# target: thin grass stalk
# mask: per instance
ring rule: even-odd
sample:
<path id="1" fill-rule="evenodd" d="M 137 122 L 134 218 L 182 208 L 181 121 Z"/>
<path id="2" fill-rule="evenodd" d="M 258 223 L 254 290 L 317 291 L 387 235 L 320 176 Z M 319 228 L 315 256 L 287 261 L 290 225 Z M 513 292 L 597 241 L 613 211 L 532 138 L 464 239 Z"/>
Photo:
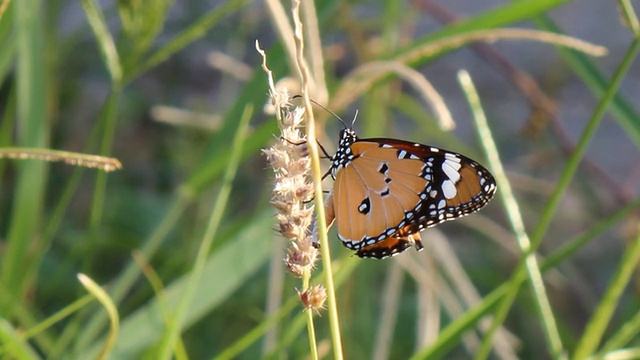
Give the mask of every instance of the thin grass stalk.
<path id="1" fill-rule="evenodd" d="M 511 226 L 523 255 L 526 268 L 543 325 L 545 335 L 552 356 L 557 359 L 566 357 L 565 352 L 546 291 L 535 252 L 530 250 L 531 243 L 525 229 L 521 214 L 498 154 L 497 148 L 493 139 L 476 90 L 470 77 L 466 71 L 461 71 L 458 75 L 461 84 L 474 115 L 481 141 L 486 153 L 497 181 L 501 188 L 500 195 Z M 489 354 L 493 336 L 501 325 L 501 321 L 495 321 L 487 334 L 480 350 L 475 359 L 485 359 Z M 514 286 L 514 293 L 517 293 L 518 286 Z"/>
<path id="2" fill-rule="evenodd" d="M 278 34 L 285 52 L 287 56 L 285 58 L 291 68 L 295 68 L 295 52 L 294 35 L 283 5 L 281 1 L 277 0 L 264 0 L 266 7 L 269 12 L 274 27 Z"/>
<path id="3" fill-rule="evenodd" d="M 439 337 L 434 345 L 414 355 L 411 359 L 418 359 L 443 357 L 447 350 L 453 347 L 461 336 L 478 322 L 506 296 L 512 282 L 516 282 L 520 286 L 528 279 L 523 268 L 518 268 L 507 281 L 489 294 L 477 305 L 455 320 L 441 332 Z M 640 208 L 640 198 L 599 222 L 558 250 L 548 256 L 541 265 L 541 271 L 544 272 L 557 266 L 576 252 L 589 242 Z"/>
<path id="4" fill-rule="evenodd" d="M 328 92 L 325 78 L 324 65 L 324 56 L 322 50 L 322 45 L 319 28 L 317 14 L 314 1 L 306 1 L 302 3 L 302 9 L 304 26 L 307 30 L 305 33 L 308 46 L 308 58 L 313 80 L 315 81 L 314 92 L 317 102 L 322 103 L 326 103 L 328 99 Z"/>
<path id="5" fill-rule="evenodd" d="M 573 177 L 588 146 L 612 100 L 616 94 L 620 84 L 636 57 L 637 53 L 640 48 L 640 39 L 635 39 L 630 45 L 620 64 L 612 78 L 610 84 L 599 102 L 581 136 L 573 152 L 569 158 L 556 187 L 545 207 L 531 238 L 532 245 L 530 250 L 534 252 L 540 244 L 549 227 L 561 200 Z"/>
<path id="6" fill-rule="evenodd" d="M 121 92 L 122 70 L 120 62 L 120 58 L 113 38 L 110 33 L 101 9 L 95 0 L 81 0 L 82 5 L 97 42 L 101 51 L 102 57 L 111 79 L 111 89 L 104 109 L 103 116 L 104 126 L 100 154 L 106 156 L 111 153 L 117 118 L 117 109 Z M 102 214 L 106 192 L 106 188 L 107 178 L 105 174 L 99 173 L 96 178 L 89 218 L 88 233 L 88 239 L 85 246 L 90 246 L 96 239 L 102 218 Z M 87 269 L 93 257 L 85 255 L 83 268 Z"/>
<path id="7" fill-rule="evenodd" d="M 95 299 L 92 295 L 85 295 L 62 309 L 58 311 L 49 317 L 43 320 L 33 327 L 24 331 L 21 335 L 23 339 L 27 340 L 41 333 L 50 328 L 64 319 L 75 313 Z"/>
<path id="8" fill-rule="evenodd" d="M 229 346 L 219 354 L 212 358 L 215 360 L 228 360 L 237 358 L 241 353 L 258 340 L 271 328 L 277 325 L 284 317 L 292 312 L 299 304 L 299 296 L 291 296 L 277 311 L 265 319 L 257 326 L 253 328 L 241 338 Z"/>
<path id="9" fill-rule="evenodd" d="M 238 10 L 248 0 L 229 0 L 229 1 L 205 14 L 155 52 L 141 65 L 136 69 L 134 69 L 124 75 L 123 84 L 127 84 L 143 73 L 168 59 L 173 55 L 184 49 L 188 45 L 205 36 L 210 29 L 224 19 L 228 17 L 234 12 Z"/>
<path id="10" fill-rule="evenodd" d="M 394 262 L 389 270 L 382 287 L 381 306 L 379 325 L 376 330 L 376 334 L 372 354 L 372 360 L 380 360 L 389 359 L 390 351 L 393 339 L 393 333 L 397 320 L 402 287 L 404 277 L 404 273 L 401 267 L 398 263 Z"/>
<path id="11" fill-rule="evenodd" d="M 280 351 L 284 351 L 290 348 L 295 341 L 300 338 L 300 334 L 303 330 L 306 319 L 304 319 L 305 314 L 300 313 L 291 321 L 290 321 L 286 331 L 282 337 L 278 347 L 271 353 L 267 355 L 267 358 L 274 358 L 274 354 L 276 354 Z M 354 257 L 351 255 L 346 255 L 341 258 L 333 262 L 332 267 L 336 269 L 336 264 L 341 264 L 335 274 L 334 283 L 338 289 L 349 277 L 361 262 L 359 258 Z M 325 274 L 323 271 L 319 276 L 313 279 L 315 281 L 324 281 Z"/>
<path id="12" fill-rule="evenodd" d="M 14 3 L 13 11 L 17 46 L 15 80 L 17 107 L 16 112 L 17 123 L 15 128 L 18 146 L 33 147 L 47 147 L 49 135 L 47 108 L 47 68 L 43 53 L 44 34 L 42 26 L 43 18 L 41 4 L 36 0 L 22 0 Z M 46 196 L 45 184 L 48 174 L 48 165 L 41 162 L 18 163 L 16 175 L 15 187 L 12 191 L 12 203 L 10 219 L 6 225 L 8 229 L 0 261 L 0 282 L 12 296 L 9 304 L 0 303 L 0 317 L 11 315 L 16 301 L 21 302 L 28 289 L 29 281 L 26 275 L 40 264 L 32 263 L 32 254 L 30 249 L 33 245 L 33 241 L 39 237 L 44 200 Z"/>
<path id="13" fill-rule="evenodd" d="M 307 322 L 307 314 L 303 313 L 299 313 L 299 315 L 287 321 L 286 331 L 282 335 L 277 347 L 265 357 L 270 360 L 274 360 L 282 358 L 281 354 L 286 354 L 303 335 L 303 331 L 305 331 Z M 309 360 L 312 356 L 308 356 Z"/>
<path id="14" fill-rule="evenodd" d="M 460 261 L 456 256 L 452 246 L 443 235 L 438 232 L 436 236 L 432 235 L 432 247 L 433 255 L 438 261 L 438 265 L 441 269 L 442 276 L 441 285 L 438 289 L 444 305 L 448 310 L 450 318 L 455 318 L 459 316 L 463 313 L 463 309 L 471 308 L 476 305 L 481 301 L 479 290 L 475 288 Z M 513 336 L 504 328 L 499 328 L 493 343 L 495 355 L 499 358 L 505 360 L 518 358 L 515 354 L 515 341 L 512 340 Z M 472 348 L 474 354 L 481 344 L 479 339 L 472 333 L 465 335 L 472 340 L 466 340 L 466 343 L 472 343 L 477 345 L 474 347 L 467 345 L 467 348 Z M 486 334 L 491 325 L 491 318 L 487 317 L 486 319 L 480 322 L 478 327 L 481 334 Z M 448 283 L 451 283 L 451 287 L 458 293 L 456 294 L 448 290 Z M 441 295 L 448 292 L 452 293 L 447 297 Z M 449 282 L 445 281 L 445 277 L 449 279 Z M 458 298 L 460 298 L 460 304 L 458 304 Z"/>
<path id="15" fill-rule="evenodd" d="M 596 356 L 598 358 L 602 358 L 605 354 L 628 345 L 632 341 L 637 338 L 638 334 L 640 331 L 640 311 L 638 311 L 632 318 L 621 326 L 618 331 L 613 334 L 610 338 L 604 345 L 601 350 Z"/>
<path id="16" fill-rule="evenodd" d="M 149 258 L 153 256 L 180 218 L 187 206 L 193 199 L 193 192 L 182 188 L 177 192 L 176 197 L 171 207 L 160 221 L 154 232 L 145 240 L 140 252 L 144 257 Z M 131 289 L 141 274 L 141 269 L 134 261 L 130 261 L 124 270 L 112 286 L 111 291 L 111 297 L 115 303 L 120 303 L 125 296 Z M 86 347 L 97 338 L 104 327 L 108 319 L 104 313 L 98 313 L 90 317 L 85 327 L 77 340 L 78 349 L 82 349 Z"/>
<path id="17" fill-rule="evenodd" d="M 309 97 L 309 91 L 308 82 L 309 74 L 303 58 L 304 51 L 303 42 L 302 24 L 299 18 L 299 10 L 300 4 L 299 0 L 294 0 L 293 14 L 295 29 L 296 56 L 306 116 L 307 124 L 307 144 L 311 161 L 315 191 L 315 195 L 314 199 L 318 226 L 318 234 L 320 243 L 323 268 L 327 295 L 329 323 L 333 347 L 334 359 L 339 360 L 343 358 L 339 323 L 331 263 L 330 247 L 327 234 L 327 226 L 323 202 L 324 196 L 322 185 L 322 172 L 320 167 L 319 152 L 316 137 L 315 123 L 313 115 L 313 109 Z"/>
<path id="18" fill-rule="evenodd" d="M 589 58 L 581 53 L 558 47 L 557 52 L 565 62 L 568 68 L 584 82 L 589 87 L 595 98 L 601 98 L 607 90 L 610 82 L 608 72 L 601 71 L 601 67 Z M 634 143 L 638 148 L 640 145 L 640 123 L 636 120 L 640 117 L 640 113 L 635 109 L 633 101 L 628 100 L 626 96 L 622 93 L 617 93 L 611 101 L 611 113 L 619 124 L 624 129 L 626 134 Z M 534 20 L 537 27 L 553 32 L 563 32 L 547 15 L 542 15 Z"/>
<path id="19" fill-rule="evenodd" d="M 117 88 L 119 87 L 122 79 L 122 70 L 119 57 L 115 43 L 110 33 L 103 14 L 96 0 L 81 0 L 81 2 L 95 36 L 103 57 L 104 62 L 111 78 L 112 85 Z"/>
<path id="20" fill-rule="evenodd" d="M 96 359 L 101 360 L 107 358 L 117 339 L 117 335 L 119 330 L 119 315 L 115 305 L 103 289 L 90 278 L 83 274 L 78 274 L 78 279 L 89 293 L 95 297 L 103 306 L 109 316 L 110 322 L 110 330 L 104 345 Z"/>
<path id="21" fill-rule="evenodd" d="M 90 211 L 87 241 L 84 246 L 88 249 L 94 244 L 97 239 L 100 224 L 102 220 L 102 214 L 104 207 L 104 202 L 106 195 L 107 177 L 104 172 L 99 172 L 96 177 L 91 207 Z M 119 100 L 122 92 L 113 84 L 103 111 L 103 127 L 102 140 L 100 154 L 106 156 L 111 153 L 117 120 L 117 111 Z M 93 258 L 92 254 L 83 257 L 84 261 L 83 269 L 87 269 Z"/>
<path id="22" fill-rule="evenodd" d="M 578 343 L 573 359 L 578 360 L 582 359 L 594 353 L 601 341 L 605 331 L 609 325 L 615 309 L 622 294 L 625 288 L 631 279 L 640 259 L 640 226 L 637 226 L 638 232 L 636 238 L 624 252 L 622 259 L 605 292 L 601 302 L 596 308 L 586 327 L 583 335 Z"/>
<path id="23" fill-rule="evenodd" d="M 631 1 L 627 0 L 619 0 L 620 8 L 625 19 L 627 24 L 633 33 L 636 38 L 640 38 L 640 23 L 634 10 Z"/>
<path id="24" fill-rule="evenodd" d="M 317 345 L 315 330 L 314 325 L 314 313 L 312 310 L 308 309 L 304 312 L 306 316 L 306 322 L 307 332 L 310 349 L 310 353 L 309 357 L 315 360 L 319 359 Z"/>
<path id="25" fill-rule="evenodd" d="M 534 253 L 541 242 L 545 233 L 546 233 L 562 196 L 570 183 L 583 155 L 601 120 L 609 104 L 616 93 L 620 83 L 633 61 L 640 45 L 637 39 L 632 43 L 627 52 L 614 76 L 610 85 L 599 103 L 572 154 L 569 159 L 556 188 L 545 208 L 531 239 L 531 245 L 529 252 Z M 515 298 L 515 294 L 507 297 L 498 313 L 504 316 Z M 517 292 L 518 287 L 512 287 L 510 291 Z"/>
<path id="26" fill-rule="evenodd" d="M 604 56 L 607 52 L 606 48 L 563 35 L 548 32 L 525 29 L 484 29 L 468 31 L 433 40 L 427 43 L 412 47 L 410 50 L 397 55 L 389 60 L 399 62 L 406 65 L 415 63 L 422 58 L 429 58 L 476 41 L 519 40 L 527 40 L 545 42 L 582 52 L 594 56 Z M 362 70 L 369 63 L 365 63 L 352 71 L 345 77 L 335 92 L 329 107 L 337 111 L 344 108 L 382 79 L 389 75 L 383 72 L 371 74 L 367 76 L 361 76 Z"/>
<path id="27" fill-rule="evenodd" d="M 139 251 L 134 251 L 132 254 L 133 259 L 138 265 L 145 276 L 148 282 L 151 286 L 157 299 L 158 305 L 163 318 L 168 326 L 171 322 L 171 312 L 166 300 L 166 296 L 162 280 L 144 256 Z M 176 345 L 175 356 L 176 360 L 188 360 L 189 357 L 181 337 L 178 337 Z"/>
<path id="28" fill-rule="evenodd" d="M 62 194 L 58 199 L 55 208 L 48 217 L 48 222 L 43 233 L 42 240 L 43 246 L 35 257 L 37 263 L 40 263 L 46 251 L 49 247 L 61 223 L 66 210 L 70 203 L 80 182 L 81 178 L 84 173 L 84 168 L 78 166 L 73 172 L 66 183 L 64 189 L 61 193 Z M 92 129 L 88 137 L 83 151 L 90 153 L 97 151 L 95 144 L 99 135 L 101 135 L 102 124 L 104 117 L 102 121 L 98 122 Z M 99 312 L 99 316 L 102 315 L 104 320 L 107 321 L 106 314 Z M 105 106 L 109 106 L 108 101 Z M 33 273 L 28 276 L 34 276 Z M 64 337 L 58 337 L 59 340 Z M 50 357 L 53 354 L 49 353 Z"/>
<path id="29" fill-rule="evenodd" d="M 316 336 L 315 331 L 314 324 L 313 311 L 308 307 L 304 313 L 306 320 L 307 336 L 309 344 L 310 350 L 310 359 L 314 360 L 318 360 L 318 356 Z M 303 291 L 307 291 L 310 287 L 311 273 L 310 269 L 306 269 L 302 275 L 302 279 L 303 285 L 302 284 Z"/>
<path id="30" fill-rule="evenodd" d="M 282 242 L 274 241 L 272 245 L 271 258 L 269 262 L 267 293 L 264 315 L 268 317 L 277 312 L 283 303 L 283 294 L 285 278 L 285 268 L 282 263 L 284 256 L 284 251 Z M 272 327 L 265 335 L 262 340 L 262 347 L 261 352 L 262 356 L 270 352 L 275 348 L 279 333 L 279 327 Z"/>
<path id="31" fill-rule="evenodd" d="M 168 360 L 172 355 L 178 336 L 182 333 L 182 328 L 188 309 L 193 297 L 207 259 L 212 244 L 222 219 L 223 214 L 230 195 L 233 180 L 234 180 L 240 161 L 240 156 L 245 138 L 247 133 L 248 126 L 253 110 L 252 106 L 248 106 L 240 119 L 236 133 L 231 146 L 231 153 L 218 196 L 214 205 L 212 213 L 204 235 L 202 240 L 181 301 L 178 306 L 174 316 L 174 322 L 168 330 L 158 353 L 158 358 Z"/>
<path id="32" fill-rule="evenodd" d="M 40 355 L 36 350 L 32 348 L 28 342 L 22 340 L 18 330 L 13 327 L 10 322 L 9 322 L 0 317 L 0 344 L 3 344 L 0 348 L 0 356 L 14 360 L 28 360 L 39 359 Z"/>
<path id="33" fill-rule="evenodd" d="M 270 328 L 276 325 L 299 304 L 299 298 L 294 296 L 289 298 L 281 307 L 278 312 L 268 317 L 241 338 L 229 346 L 224 351 L 212 359 L 214 360 L 225 360 L 237 358 L 239 354 L 245 350 L 264 335 Z M 335 276 L 334 283 L 339 288 L 352 273 L 360 262 L 359 260 L 350 255 L 345 255 L 343 258 L 333 261 L 341 264 Z M 302 331 L 304 324 L 298 328 L 293 325 L 306 314 L 298 313 L 293 321 L 290 322 L 277 347 L 263 357 L 268 358 L 272 358 L 273 354 L 289 344 L 288 339 L 292 342 L 298 338 L 299 331 Z M 312 280 L 316 281 L 324 281 L 325 272 Z M 335 263 L 331 266 L 335 267 Z"/>

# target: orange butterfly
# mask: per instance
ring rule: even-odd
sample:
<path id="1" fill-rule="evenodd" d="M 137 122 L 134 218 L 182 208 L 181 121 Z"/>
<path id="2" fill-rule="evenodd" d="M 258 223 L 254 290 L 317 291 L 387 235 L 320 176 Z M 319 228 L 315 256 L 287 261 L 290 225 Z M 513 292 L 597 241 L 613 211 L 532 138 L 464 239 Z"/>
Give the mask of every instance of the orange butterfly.
<path id="1" fill-rule="evenodd" d="M 460 154 L 433 147 L 400 140 L 383 138 L 359 139 L 353 130 L 345 128 L 341 133 L 338 149 L 334 156 L 327 155 L 332 163 L 329 173 L 335 181 L 325 204 L 328 219 L 337 221 L 338 237 L 348 249 L 356 250 L 357 256 L 381 259 L 398 254 L 413 246 L 418 250 L 422 249 L 420 230 L 476 212 L 487 204 L 495 194 L 496 184 L 490 172 L 476 162 Z"/>

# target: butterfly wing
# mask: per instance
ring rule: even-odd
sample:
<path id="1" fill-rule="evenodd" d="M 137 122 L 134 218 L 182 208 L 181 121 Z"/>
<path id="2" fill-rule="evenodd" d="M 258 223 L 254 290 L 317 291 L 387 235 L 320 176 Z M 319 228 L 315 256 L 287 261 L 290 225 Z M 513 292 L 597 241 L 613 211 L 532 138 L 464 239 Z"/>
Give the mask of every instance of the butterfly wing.
<path id="1" fill-rule="evenodd" d="M 364 246 L 374 244 L 387 238 L 412 221 L 425 196 L 429 181 L 423 177 L 426 169 L 424 161 L 415 156 L 405 158 L 399 157 L 396 150 L 380 146 L 378 142 L 358 141 L 351 145 L 351 153 L 355 156 L 349 163 L 337 172 L 333 188 L 335 213 L 339 237 L 348 248 L 356 250 Z"/>
<path id="2" fill-rule="evenodd" d="M 368 141 L 387 143 L 399 151 L 406 151 L 423 160 L 426 165 L 425 177 L 429 183 L 425 192 L 428 196 L 423 199 L 418 214 L 413 222 L 420 225 L 413 228 L 419 231 L 425 228 L 434 226 L 442 222 L 451 220 L 474 213 L 486 205 L 494 196 L 496 189 L 496 183 L 494 178 L 488 170 L 473 160 L 461 154 L 430 146 L 418 144 L 400 140 L 388 139 L 369 139 Z"/>
<path id="3" fill-rule="evenodd" d="M 339 237 L 346 247 L 356 250 L 359 256 L 381 258 L 404 251 L 416 242 L 414 238 L 422 229 L 475 212 L 484 206 L 494 195 L 496 189 L 494 177 L 485 168 L 465 156 L 434 147 L 398 140 L 381 138 L 356 140 L 347 144 L 349 149 L 339 149 L 340 161 L 335 172 L 334 195 L 334 207 Z"/>
<path id="4" fill-rule="evenodd" d="M 399 231 L 394 235 L 374 244 L 365 246 L 356 251 L 356 255 L 363 258 L 370 258 L 383 259 L 392 256 L 394 256 L 404 251 L 413 246 L 420 252 L 423 248 L 420 233 L 410 230 L 411 226 L 407 226 Z"/>

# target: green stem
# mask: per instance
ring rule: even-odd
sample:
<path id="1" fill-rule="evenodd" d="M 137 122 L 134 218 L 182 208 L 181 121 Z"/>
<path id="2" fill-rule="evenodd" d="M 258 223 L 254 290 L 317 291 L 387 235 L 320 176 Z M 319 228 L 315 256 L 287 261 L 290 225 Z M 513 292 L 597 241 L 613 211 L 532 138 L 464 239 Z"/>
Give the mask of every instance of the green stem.
<path id="1" fill-rule="evenodd" d="M 510 223 L 524 258 L 524 262 L 532 287 L 538 310 L 542 320 L 547 340 L 554 358 L 562 358 L 564 351 L 553 313 L 546 292 L 540 269 L 535 253 L 530 252 L 530 241 L 525 229 L 520 211 L 501 163 L 495 142 L 494 142 L 476 90 L 467 71 L 460 71 L 459 78 L 474 114 L 481 142 L 486 152 L 497 182 L 500 186 L 500 195 Z M 499 313 L 485 339 L 475 359 L 483 359 L 487 357 L 491 349 L 493 336 L 499 327 L 507 313 L 507 307 Z M 505 302 L 513 303 L 517 290 L 507 295 Z M 520 286 L 513 286 L 518 290 Z"/>
<path id="2" fill-rule="evenodd" d="M 621 81 L 624 77 L 633 61 L 640 45 L 639 41 L 636 38 L 632 43 L 628 50 L 605 93 L 596 108 L 575 149 L 571 155 L 556 187 L 546 206 L 535 230 L 531 238 L 531 246 L 528 253 L 533 254 L 541 243 L 555 214 L 559 203 L 570 183 L 579 165 L 583 155 L 599 124 L 609 104 L 616 93 Z M 515 299 L 515 295 L 519 290 L 519 286 L 514 286 L 517 280 L 514 277 L 509 283 L 509 291 L 515 293 L 505 296 L 499 308 L 496 312 L 496 319 L 493 320 L 496 326 L 504 320 Z M 526 257 L 521 260 L 518 268 L 522 267 L 522 263 Z"/>
<path id="3" fill-rule="evenodd" d="M 636 238 L 624 252 L 621 262 L 613 277 L 607 290 L 586 327 L 585 331 L 576 348 L 573 359 L 577 360 L 586 358 L 590 354 L 594 353 L 601 341 L 603 335 L 609 324 L 620 297 L 630 280 L 637 265 L 640 260 L 640 231 Z M 640 230 L 640 225 L 637 229 Z"/>
<path id="4" fill-rule="evenodd" d="M 556 212 L 558 205 L 570 183 L 590 142 L 619 86 L 633 62 L 640 47 L 640 41 L 636 38 L 631 44 L 621 63 L 613 77 L 609 86 L 597 106 L 567 163 L 555 189 L 546 205 L 541 217 L 532 236 L 532 243 L 531 252 L 535 252 L 542 241 Z"/>
<path id="5" fill-rule="evenodd" d="M 457 343 L 459 338 L 467 331 L 471 329 L 506 297 L 512 283 L 516 283 L 519 287 L 528 279 L 523 266 L 519 266 L 513 273 L 508 281 L 504 283 L 485 297 L 480 303 L 455 320 L 441 332 L 435 343 L 430 347 L 414 355 L 411 359 L 438 358 L 443 358 L 447 351 Z M 613 214 L 605 218 L 552 254 L 543 261 L 541 268 L 543 273 L 550 269 L 557 267 L 563 260 L 567 259 L 590 241 L 594 239 L 640 208 L 640 198 L 627 205 Z M 494 314 L 494 322 L 498 322 L 497 315 Z M 640 329 L 640 318 L 638 321 Z"/>
<path id="6" fill-rule="evenodd" d="M 325 275 L 325 284 L 327 295 L 328 310 L 330 330 L 333 345 L 334 359 L 339 360 L 343 360 L 342 347 L 336 301 L 334 281 L 331 264 L 330 247 L 328 242 L 326 217 L 324 209 L 324 194 L 322 186 L 322 172 L 320 167 L 319 152 L 316 137 L 315 121 L 311 104 L 309 97 L 309 77 L 308 70 L 304 64 L 302 26 L 299 16 L 300 0 L 295 0 L 293 6 L 293 14 L 295 29 L 296 59 L 299 76 L 302 86 L 302 92 L 307 123 L 307 144 L 309 151 L 313 176 L 315 197 L 314 200 L 320 246 L 322 264 Z"/>
<path id="7" fill-rule="evenodd" d="M 13 18 L 16 41 L 15 71 L 16 107 L 16 145 L 28 147 L 47 147 L 49 136 L 47 89 L 48 82 L 47 65 L 44 54 L 43 7 L 39 0 L 20 0 L 13 3 Z M 33 273 L 40 264 L 33 262 L 33 249 L 36 239 L 40 238 L 43 205 L 46 198 L 46 180 L 48 176 L 48 165 L 41 162 L 24 162 L 18 164 L 15 179 L 15 187 L 11 192 L 11 217 L 4 226 L 8 228 L 0 260 L 0 282 L 11 295 L 11 303 L 0 303 L 0 317 L 11 318 L 16 302 L 21 302 L 26 294 L 29 284 L 28 274 Z"/>
<path id="8" fill-rule="evenodd" d="M 199 280 L 201 276 L 214 239 L 221 221 L 231 191 L 232 183 L 238 168 L 244 140 L 246 136 L 249 122 L 252 114 L 252 106 L 247 106 L 239 124 L 231 147 L 232 151 L 219 193 L 217 198 L 206 230 L 198 251 L 195 262 L 186 286 L 184 294 L 175 314 L 173 326 L 169 328 L 165 338 L 161 345 L 158 358 L 163 359 L 169 359 L 172 353 L 178 337 L 182 333 L 182 328 L 188 309 L 196 290 Z"/>

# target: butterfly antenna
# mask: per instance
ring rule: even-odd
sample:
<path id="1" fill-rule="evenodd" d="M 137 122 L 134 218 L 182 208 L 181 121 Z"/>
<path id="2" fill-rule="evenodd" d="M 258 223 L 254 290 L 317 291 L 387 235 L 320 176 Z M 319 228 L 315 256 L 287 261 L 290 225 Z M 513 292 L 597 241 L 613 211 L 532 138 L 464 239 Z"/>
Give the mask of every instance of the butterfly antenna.
<path id="1" fill-rule="evenodd" d="M 351 129 L 352 128 L 353 129 L 357 118 L 359 111 L 358 113 L 358 109 L 356 109 L 354 117 L 352 121 Z"/>
<path id="2" fill-rule="evenodd" d="M 342 118 L 324 106 L 312 99 L 310 99 L 311 102 L 328 112 L 336 118 L 342 123 L 345 128 L 349 128 L 348 127 Z M 296 95 L 291 99 L 295 99 L 303 96 L 300 95 Z"/>

